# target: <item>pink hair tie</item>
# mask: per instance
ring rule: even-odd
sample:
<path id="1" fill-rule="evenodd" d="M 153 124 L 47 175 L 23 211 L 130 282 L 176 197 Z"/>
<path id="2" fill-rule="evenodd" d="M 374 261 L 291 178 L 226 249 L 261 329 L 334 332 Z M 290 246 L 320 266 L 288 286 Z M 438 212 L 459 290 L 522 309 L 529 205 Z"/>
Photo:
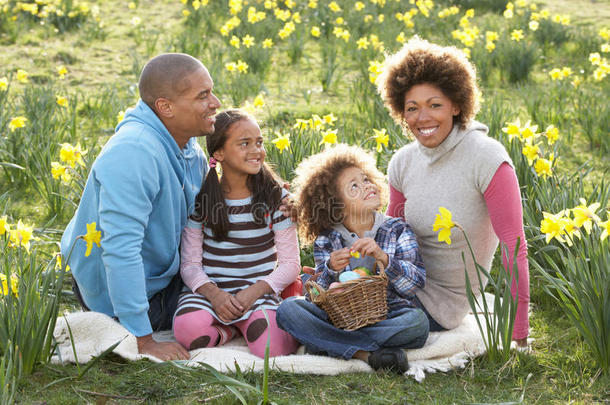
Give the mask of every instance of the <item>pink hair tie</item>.
<path id="1" fill-rule="evenodd" d="M 211 157 L 210 156 L 209 163 L 209 167 L 211 168 L 215 168 L 217 164 L 217 162 L 215 158 Z"/>

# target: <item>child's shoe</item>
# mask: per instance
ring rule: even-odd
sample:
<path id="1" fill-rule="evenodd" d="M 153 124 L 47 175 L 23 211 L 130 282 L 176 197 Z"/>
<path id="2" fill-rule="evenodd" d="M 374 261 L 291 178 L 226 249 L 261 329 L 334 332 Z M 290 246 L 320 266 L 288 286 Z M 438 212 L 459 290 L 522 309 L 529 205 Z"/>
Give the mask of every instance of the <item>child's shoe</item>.
<path id="1" fill-rule="evenodd" d="M 404 352 L 402 349 L 394 348 L 382 348 L 370 353 L 368 360 L 369 365 L 375 370 L 383 369 L 402 374 L 406 372 L 409 368 L 408 361 Z"/>

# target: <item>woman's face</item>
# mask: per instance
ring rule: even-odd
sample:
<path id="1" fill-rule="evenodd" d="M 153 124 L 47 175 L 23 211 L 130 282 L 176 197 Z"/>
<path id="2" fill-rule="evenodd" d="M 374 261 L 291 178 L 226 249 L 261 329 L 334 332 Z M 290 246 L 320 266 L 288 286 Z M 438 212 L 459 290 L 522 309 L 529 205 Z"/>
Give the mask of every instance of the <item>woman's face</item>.
<path id="1" fill-rule="evenodd" d="M 421 144 L 426 147 L 431 148 L 437 147 L 447 138 L 453 127 L 453 120 L 460 112 L 459 107 L 455 104 L 437 87 L 431 84 L 423 83 L 412 87 L 405 95 L 405 103 L 403 116 L 410 130 Z"/>

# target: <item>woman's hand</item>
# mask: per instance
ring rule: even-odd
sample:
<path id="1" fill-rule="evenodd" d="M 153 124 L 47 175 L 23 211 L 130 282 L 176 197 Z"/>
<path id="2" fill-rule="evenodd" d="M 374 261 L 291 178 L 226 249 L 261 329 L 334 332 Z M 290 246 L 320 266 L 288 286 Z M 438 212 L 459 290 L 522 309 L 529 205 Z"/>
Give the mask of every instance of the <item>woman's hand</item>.
<path id="1" fill-rule="evenodd" d="M 236 297 L 219 288 L 213 283 L 207 283 L 197 289 L 198 293 L 206 297 L 212 305 L 215 312 L 221 321 L 225 322 L 229 322 L 238 318 L 243 314 L 244 308 Z"/>
<path id="2" fill-rule="evenodd" d="M 338 272 L 342 271 L 349 263 L 350 255 L 350 250 L 347 248 L 342 248 L 342 249 L 334 251 L 330 254 L 329 265 L 330 269 Z"/>
<path id="3" fill-rule="evenodd" d="M 351 251 L 357 251 L 364 255 L 370 256 L 374 258 L 382 263 L 384 267 L 388 267 L 389 257 L 379 246 L 374 239 L 368 237 L 359 239 L 351 246 Z"/>

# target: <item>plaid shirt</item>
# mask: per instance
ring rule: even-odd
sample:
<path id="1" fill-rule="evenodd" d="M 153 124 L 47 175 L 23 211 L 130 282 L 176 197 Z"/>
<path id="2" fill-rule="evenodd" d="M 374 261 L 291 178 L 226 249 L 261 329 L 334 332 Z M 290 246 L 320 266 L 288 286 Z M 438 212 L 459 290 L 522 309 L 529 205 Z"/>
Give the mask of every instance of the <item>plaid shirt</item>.
<path id="1" fill-rule="evenodd" d="M 402 218 L 390 218 L 383 223 L 377 232 L 374 239 L 382 250 L 389 255 L 389 263 L 385 271 L 389 280 L 387 292 L 387 300 L 389 309 L 397 309 L 403 307 L 414 307 L 415 289 L 424 287 L 426 274 L 416 240 L 415 234 Z M 344 248 L 346 243 L 337 230 L 327 230 L 317 237 L 314 243 L 314 257 L 316 265 L 317 283 L 325 289 L 333 282 L 338 281 L 339 272 L 334 271 L 328 267 L 331 252 Z M 351 270 L 349 264 L 344 271 Z"/>

